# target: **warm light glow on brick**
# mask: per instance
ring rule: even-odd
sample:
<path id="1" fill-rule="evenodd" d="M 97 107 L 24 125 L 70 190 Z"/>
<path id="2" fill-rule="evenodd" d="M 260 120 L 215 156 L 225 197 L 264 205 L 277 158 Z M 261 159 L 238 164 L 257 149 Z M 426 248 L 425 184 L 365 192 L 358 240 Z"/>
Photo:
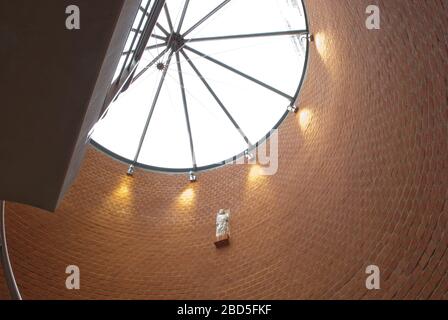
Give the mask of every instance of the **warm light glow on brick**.
<path id="1" fill-rule="evenodd" d="M 179 203 L 182 205 L 190 205 L 194 202 L 195 196 L 195 190 L 192 188 L 194 187 L 189 187 L 183 191 L 179 197 Z"/>
<path id="2" fill-rule="evenodd" d="M 321 32 L 318 32 L 320 33 L 315 34 L 315 42 L 316 48 L 323 61 L 327 61 L 328 59 L 328 55 L 327 40 L 325 34 Z"/>
<path id="3" fill-rule="evenodd" d="M 302 109 L 299 113 L 299 123 L 302 130 L 306 130 L 310 124 L 312 119 L 312 114 L 310 110 L 306 109 Z"/>
<path id="4" fill-rule="evenodd" d="M 128 198 L 130 195 L 131 191 L 130 184 L 132 180 L 133 179 L 127 178 L 129 177 L 124 177 L 118 185 L 114 192 L 114 196 L 121 199 Z"/>
<path id="5" fill-rule="evenodd" d="M 258 165 L 252 165 L 250 170 L 249 173 L 249 181 L 255 181 L 264 178 L 266 175 L 263 167 L 257 164 Z"/>
<path id="6" fill-rule="evenodd" d="M 126 176 L 122 176 L 116 183 L 113 190 L 107 198 L 107 202 L 113 203 L 115 205 L 120 203 L 120 207 L 125 206 L 129 206 L 134 202 L 133 187 L 132 188 L 133 178 Z M 118 210 L 116 211 L 127 215 L 129 211 L 127 210 L 122 211 Z"/>

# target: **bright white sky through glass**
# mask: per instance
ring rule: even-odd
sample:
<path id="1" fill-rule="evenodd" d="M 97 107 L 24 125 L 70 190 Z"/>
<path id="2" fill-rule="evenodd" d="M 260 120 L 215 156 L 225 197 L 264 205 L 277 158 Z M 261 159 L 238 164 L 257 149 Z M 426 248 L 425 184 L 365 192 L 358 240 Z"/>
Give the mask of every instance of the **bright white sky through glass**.
<path id="1" fill-rule="evenodd" d="M 185 45 L 178 52 L 182 72 L 194 158 L 192 152 L 176 56 L 169 51 L 156 61 L 165 64 L 166 74 L 144 136 L 144 129 L 164 71 L 157 68 L 157 63 L 151 66 L 122 93 L 110 107 L 106 115 L 95 127 L 92 138 L 95 142 L 111 152 L 132 162 L 164 170 L 190 170 L 220 163 L 242 153 L 249 147 L 245 137 L 253 144 L 264 138 L 283 116 L 292 102 L 290 98 L 295 96 L 304 69 L 306 45 L 302 34 L 240 37 L 232 39 L 204 39 L 198 42 L 198 38 L 279 32 L 292 30 L 303 31 L 307 28 L 301 0 L 231 0 L 204 22 L 184 36 Z M 180 34 L 183 34 L 210 12 L 221 4 L 224 0 L 190 0 Z M 166 0 L 173 27 L 176 32 L 186 0 Z M 161 47 L 146 50 L 136 70 L 137 75 L 167 47 Z M 247 75 L 277 90 L 271 90 L 201 56 L 200 52 Z M 163 9 L 158 21 L 165 31 L 171 32 L 166 13 Z M 198 75 L 198 70 L 228 112 L 225 112 Z M 147 46 L 167 43 L 167 41 L 151 37 Z M 161 29 L 156 27 L 152 35 L 167 37 Z M 114 79 L 118 76 L 123 62 L 122 58 Z M 187 61 L 187 56 L 196 69 Z M 235 123 L 240 127 L 241 131 L 236 128 Z M 130 47 L 129 40 L 125 49 Z"/>

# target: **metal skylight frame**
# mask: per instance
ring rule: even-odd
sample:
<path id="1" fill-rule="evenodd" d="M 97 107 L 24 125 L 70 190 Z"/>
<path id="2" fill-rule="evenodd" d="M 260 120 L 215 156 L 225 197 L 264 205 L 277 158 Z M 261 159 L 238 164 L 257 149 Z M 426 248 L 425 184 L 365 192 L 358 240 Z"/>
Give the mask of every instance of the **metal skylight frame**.
<path id="1" fill-rule="evenodd" d="M 140 21 L 138 21 L 137 33 L 131 29 L 127 40 L 131 39 L 130 48 L 122 53 L 125 59 L 117 79 L 114 80 L 109 90 L 103 105 L 103 117 L 107 113 L 107 109 L 112 102 L 124 91 L 128 88 L 132 79 L 139 62 L 145 50 L 151 49 L 151 47 L 145 47 L 148 40 L 151 35 L 156 24 L 161 11 L 165 3 L 165 0 L 147 0 L 145 7 L 139 7 L 139 11 L 143 11 Z M 142 24 L 146 17 L 146 23 Z"/>
<path id="2" fill-rule="evenodd" d="M 91 145 L 120 161 L 130 165 L 132 169 L 136 167 L 152 171 L 171 173 L 183 173 L 205 171 L 230 163 L 244 156 L 270 137 L 270 132 L 257 142 L 252 143 L 232 116 L 216 93 L 189 56 L 186 51 L 203 58 L 287 99 L 291 107 L 295 105 L 303 83 L 307 69 L 309 56 L 309 43 L 305 40 L 305 60 L 299 84 L 295 94 L 291 96 L 211 56 L 203 53 L 189 46 L 188 43 L 262 37 L 271 37 L 293 35 L 302 36 L 306 39 L 309 34 L 308 18 L 303 0 L 301 0 L 306 27 L 302 30 L 289 30 L 273 32 L 253 33 L 219 36 L 192 38 L 185 38 L 189 34 L 232 0 L 224 0 L 216 7 L 181 34 L 180 43 L 173 44 L 173 35 L 180 34 L 190 1 L 186 0 L 182 12 L 179 24 L 175 31 L 168 6 L 166 1 L 156 1 L 151 12 L 146 12 L 152 0 L 149 0 L 146 8 L 139 8 L 149 17 L 156 18 L 151 23 L 149 18 L 144 30 L 148 31 L 150 26 L 152 31 L 150 35 L 146 34 L 147 38 L 140 37 L 139 48 L 135 50 L 134 63 L 127 66 L 129 71 L 126 80 L 121 86 L 119 81 L 114 85 L 119 88 L 112 97 L 104 103 L 109 104 L 115 99 L 150 68 L 159 61 L 161 57 L 169 55 L 146 121 L 135 156 L 132 160 L 122 157 L 91 139 Z M 206 166 L 197 166 L 188 112 L 188 103 L 186 97 L 180 60 L 181 56 L 185 59 L 233 125 L 248 145 L 247 149 L 227 159 Z M 162 87 L 168 68 L 172 67 L 173 56 L 178 69 L 179 84 L 182 95 L 182 102 L 184 109 L 186 125 L 188 130 L 192 163 L 191 167 L 181 168 L 163 168 L 138 162 L 139 155 Z M 166 47 L 136 75 L 135 70 L 143 51 Z M 165 28 L 157 21 L 160 14 L 165 14 L 169 29 Z M 147 46 L 149 37 L 155 38 L 164 41 L 163 43 Z M 286 109 L 284 114 L 271 130 L 277 129 L 289 113 Z M 133 55 L 132 47 L 122 54 Z M 120 79 L 124 78 L 120 73 Z"/>

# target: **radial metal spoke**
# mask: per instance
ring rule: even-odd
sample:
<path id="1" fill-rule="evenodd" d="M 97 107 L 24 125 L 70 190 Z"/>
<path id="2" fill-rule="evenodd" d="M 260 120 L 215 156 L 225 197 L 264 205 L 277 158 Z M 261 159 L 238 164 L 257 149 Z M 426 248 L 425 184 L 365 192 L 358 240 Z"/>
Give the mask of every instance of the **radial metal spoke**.
<path id="1" fill-rule="evenodd" d="M 185 17 L 189 3 L 189 0 L 186 0 L 185 3 L 181 16 L 179 24 L 177 28 L 177 33 L 180 33 Z"/>
<path id="2" fill-rule="evenodd" d="M 134 158 L 134 164 L 137 163 L 138 158 L 140 154 L 142 146 L 144 142 L 149 125 L 151 119 L 156 105 L 163 85 L 166 76 L 171 60 L 173 54 L 172 50 L 168 57 L 168 58 L 165 69 L 163 71 L 156 93 L 152 102 L 151 108 L 146 121 L 144 129 L 141 136 L 136 154 Z"/>
<path id="3" fill-rule="evenodd" d="M 166 43 L 159 43 L 161 44 L 152 45 L 145 47 L 145 51 L 148 50 L 157 49 L 155 48 L 165 47 L 166 45 Z M 134 53 L 135 51 L 136 50 L 132 50 L 130 51 L 126 51 L 121 54 L 124 55 L 125 55 L 129 53 L 129 52 Z"/>
<path id="4" fill-rule="evenodd" d="M 174 33 L 174 29 L 173 24 L 169 10 L 166 1 L 164 4 L 164 9 L 166 17 L 169 27 L 170 33 L 165 40 L 167 45 L 170 43 L 171 43 L 172 38 Z"/>
<path id="5" fill-rule="evenodd" d="M 267 84 L 248 75 L 234 68 L 203 53 L 188 46 L 185 46 L 184 48 L 214 63 L 235 73 L 261 86 L 280 95 L 285 98 L 289 100 L 290 102 L 294 100 L 295 99 L 291 96 Z"/>
<path id="6" fill-rule="evenodd" d="M 167 37 L 159 36 L 161 35 L 151 34 L 151 37 L 154 38 L 165 41 L 167 40 Z"/>
<path id="7" fill-rule="evenodd" d="M 161 25 L 161 24 L 157 22 L 156 25 L 167 37 L 171 34 Z"/>
<path id="8" fill-rule="evenodd" d="M 246 135 L 238 124 L 232 116 L 219 98 L 216 94 L 203 76 L 188 56 L 183 49 L 181 52 L 184 57 L 190 65 L 191 67 L 211 94 L 229 119 L 248 145 L 252 145 L 252 144 Z"/>
<path id="9" fill-rule="evenodd" d="M 145 50 L 150 50 L 166 46 L 166 44 L 165 43 L 162 43 L 158 44 L 152 45 L 145 47 Z"/>
<path id="10" fill-rule="evenodd" d="M 164 5 L 164 9 L 165 13 L 171 33 L 174 31 L 173 25 L 170 14 L 168 8 L 167 4 L 165 3 Z"/>
<path id="11" fill-rule="evenodd" d="M 161 57 L 170 49 L 166 48 L 158 55 L 147 65 L 132 79 L 132 82 L 136 81 L 139 77 L 143 75 L 144 73 L 145 72 L 161 58 Z"/>
<path id="12" fill-rule="evenodd" d="M 217 12 L 228 3 L 232 0 L 225 0 L 218 6 L 210 12 L 195 24 L 184 33 L 181 35 L 184 37 L 190 33 Z"/>
<path id="13" fill-rule="evenodd" d="M 176 60 L 178 67 L 178 72 L 183 103 L 186 122 L 189 138 L 190 147 L 193 166 L 193 168 L 197 168 L 196 161 L 192 135 L 189 117 L 187 103 L 185 91 L 184 81 L 182 73 L 182 69 L 180 61 L 179 53 L 177 50 L 175 54 L 176 56 Z"/>
<path id="14" fill-rule="evenodd" d="M 304 30 L 290 30 L 288 31 L 273 32 L 259 33 L 246 34 L 232 35 L 221 36 L 207 37 L 197 38 L 187 39 L 184 41 L 189 42 L 212 41 L 216 40 L 220 40 L 237 39 L 244 38 L 265 37 L 278 36 L 295 35 L 299 35 L 308 33 L 308 31 Z"/>

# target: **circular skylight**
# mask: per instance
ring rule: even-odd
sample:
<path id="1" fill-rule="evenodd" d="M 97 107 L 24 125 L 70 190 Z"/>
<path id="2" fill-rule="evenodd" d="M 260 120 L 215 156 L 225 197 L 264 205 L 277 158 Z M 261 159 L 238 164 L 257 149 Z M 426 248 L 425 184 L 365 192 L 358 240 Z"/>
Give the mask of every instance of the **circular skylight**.
<path id="1" fill-rule="evenodd" d="M 106 113 L 96 125 L 91 137 L 94 145 L 118 159 L 138 167 L 169 172 L 198 171 L 215 167 L 244 155 L 245 151 L 253 148 L 281 123 L 296 100 L 306 66 L 308 44 L 306 40 L 307 22 L 302 0 L 167 0 L 160 14 L 142 55 L 128 82 L 109 106 Z M 154 1 L 143 0 L 113 81 L 118 81 L 126 66 L 126 57 L 134 51 L 149 19 Z"/>

